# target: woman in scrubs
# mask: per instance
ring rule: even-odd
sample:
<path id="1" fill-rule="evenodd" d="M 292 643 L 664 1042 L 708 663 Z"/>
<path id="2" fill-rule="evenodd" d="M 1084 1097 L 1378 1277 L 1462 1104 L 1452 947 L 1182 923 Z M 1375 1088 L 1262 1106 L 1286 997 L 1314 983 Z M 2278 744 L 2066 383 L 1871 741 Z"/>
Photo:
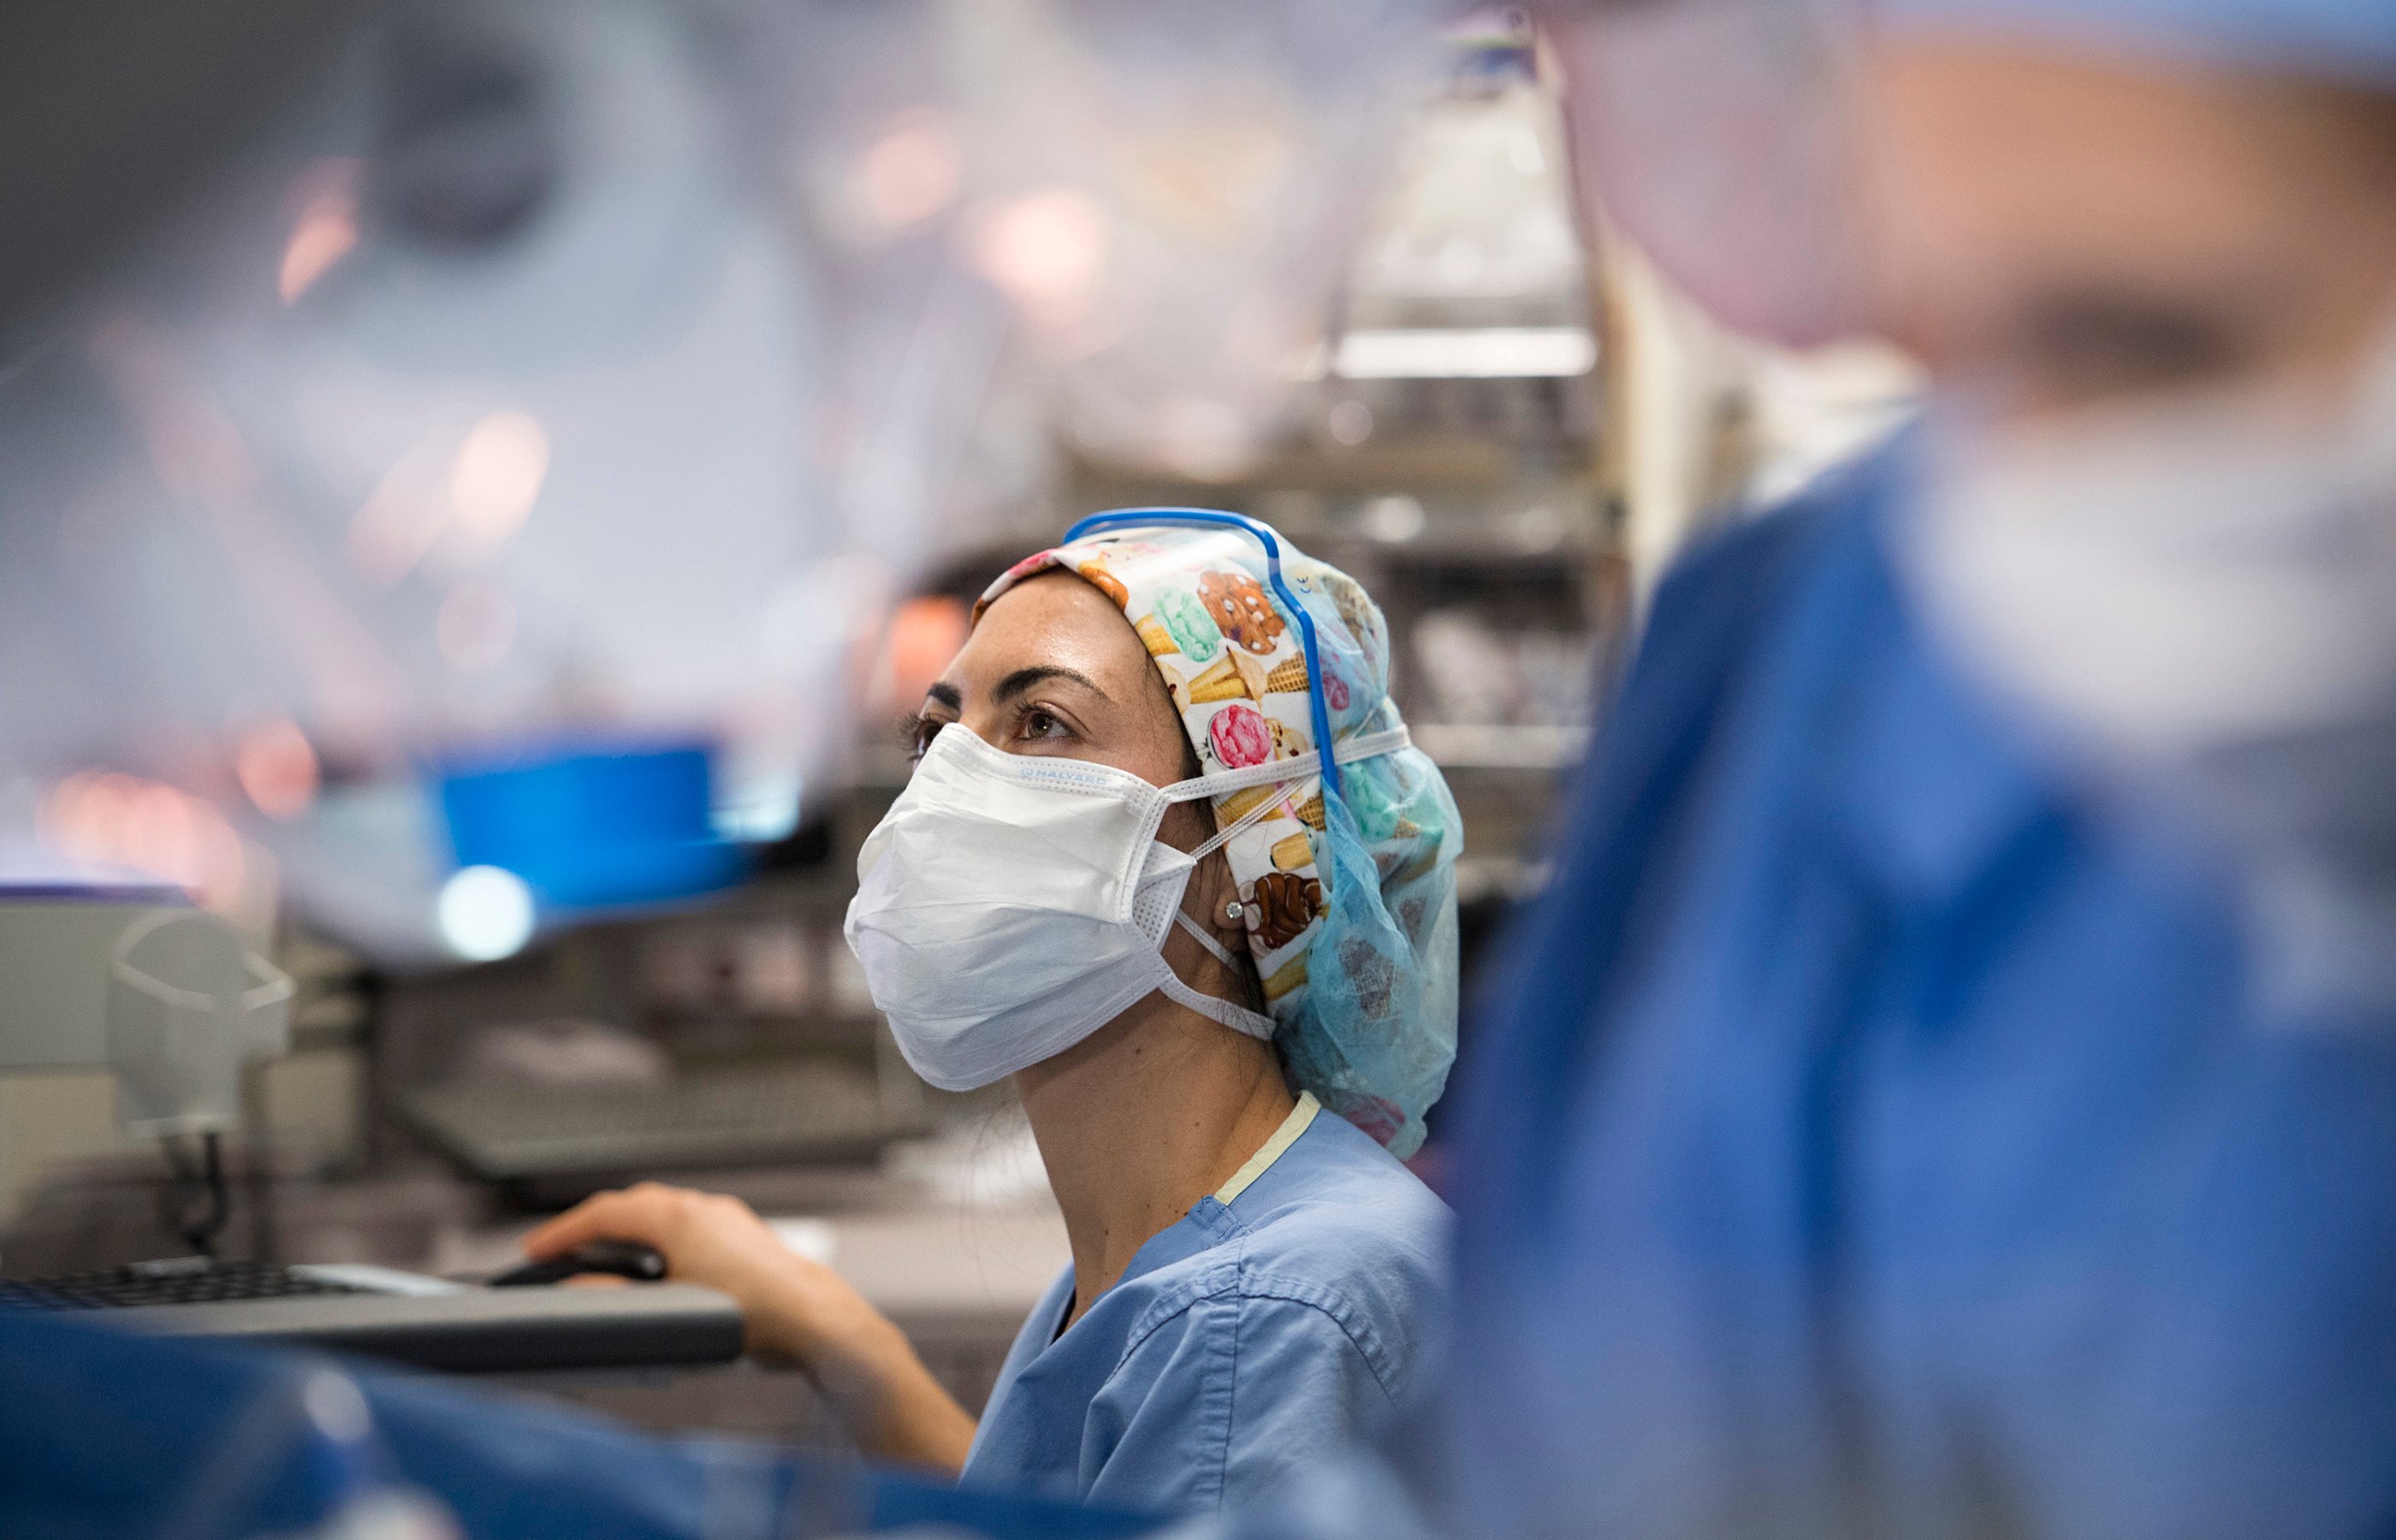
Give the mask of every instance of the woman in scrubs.
<path id="1" fill-rule="evenodd" d="M 1013 1076 L 1063 1215 L 1072 1260 L 1023 1325 L 978 1424 L 934 1381 L 901 1334 L 830 1269 L 790 1254 L 739 1201 L 651 1185 L 593 1198 L 528 1238 L 537 1256 L 601 1238 L 645 1241 L 666 1255 L 672 1276 L 719 1287 L 743 1304 L 752 1350 L 808 1370 L 866 1452 L 960 1472 L 963 1480 L 1145 1508 L 1212 1510 L 1324 1456 L 1385 1415 L 1425 1378 L 1444 1312 L 1444 1206 L 1403 1166 L 1443 1085 L 1454 1045 L 1458 815 L 1437 770 L 1405 740 L 1388 692 L 1388 632 L 1378 610 L 1351 579 L 1282 545 L 1278 571 L 1243 520 L 1198 525 L 1116 525 L 1022 561 L 983 595 L 968 642 L 928 693 L 915 729 L 917 775 L 864 850 L 849 935 L 902 1050 L 934 1083 L 960 1088 Z M 1031 896 L 1126 859 L 1142 896 L 1188 876 L 1178 907 L 1113 926 Z M 1324 728 L 1340 750 L 1333 786 L 1311 750 Z M 1091 830 L 1129 809 L 1130 843 Z M 1058 843 L 1076 845 L 1054 883 Z"/>

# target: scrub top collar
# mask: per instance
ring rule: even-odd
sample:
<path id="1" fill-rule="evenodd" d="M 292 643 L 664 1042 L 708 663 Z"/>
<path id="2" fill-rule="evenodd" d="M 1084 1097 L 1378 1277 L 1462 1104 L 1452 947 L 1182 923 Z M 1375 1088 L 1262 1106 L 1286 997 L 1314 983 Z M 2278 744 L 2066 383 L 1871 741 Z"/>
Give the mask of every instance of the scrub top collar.
<path id="1" fill-rule="evenodd" d="M 1281 1159 L 1312 1123 L 1321 1108 L 1311 1092 L 1301 1092 L 1292 1111 L 1242 1167 L 1214 1193 L 1201 1199 L 1183 1218 L 1151 1238 L 1135 1254 L 1117 1281 L 1117 1286 L 1217 1245 L 1242 1228 L 1231 1206 Z M 1047 1339 L 1053 1345 L 1066 1334 L 1075 1294 L 1070 1268 L 1050 1322 Z"/>
<path id="2" fill-rule="evenodd" d="M 1294 1108 L 1275 1132 L 1213 1196 L 1213 1201 L 1228 1208 L 1279 1160 L 1312 1122 L 1321 1106 L 1311 1092 L 1301 1092 Z"/>
<path id="3" fill-rule="evenodd" d="M 1964 900 L 1983 877 L 1999 869 L 2010 848 L 2047 824 L 2057 812 L 2055 771 L 2005 719 L 2005 710 L 1953 663 L 1902 584 L 1894 557 L 1897 525 L 1918 495 L 1919 434 L 1910 434 L 1872 464 L 1867 518 L 1833 522 L 1825 533 L 1830 540 L 1860 542 L 1859 560 L 1825 563 L 1815 568 L 1842 592 L 1807 594 L 1824 623 L 1840 626 L 1851 637 L 1854 730 L 1841 753 L 1822 767 L 1841 788 L 1834 803 L 1852 833 L 1854 853 L 1883 891 L 1905 908 L 1937 912 Z M 1872 623 L 1857 626 L 1853 608 L 1836 620 L 1822 613 L 1860 596 Z"/>

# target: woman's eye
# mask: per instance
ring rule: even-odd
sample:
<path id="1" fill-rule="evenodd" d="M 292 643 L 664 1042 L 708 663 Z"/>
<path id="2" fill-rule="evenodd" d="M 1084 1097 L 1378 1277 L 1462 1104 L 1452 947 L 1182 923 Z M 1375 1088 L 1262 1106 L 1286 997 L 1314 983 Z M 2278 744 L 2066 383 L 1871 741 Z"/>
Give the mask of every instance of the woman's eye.
<path id="1" fill-rule="evenodd" d="M 1034 707 L 1025 712 L 1021 725 L 1021 737 L 1034 739 L 1051 739 L 1071 737 L 1071 731 L 1061 719 L 1045 709 Z"/>
<path id="2" fill-rule="evenodd" d="M 920 761 L 928 750 L 929 746 L 943 724 L 917 715 L 907 726 L 905 737 L 909 747 L 911 762 Z"/>

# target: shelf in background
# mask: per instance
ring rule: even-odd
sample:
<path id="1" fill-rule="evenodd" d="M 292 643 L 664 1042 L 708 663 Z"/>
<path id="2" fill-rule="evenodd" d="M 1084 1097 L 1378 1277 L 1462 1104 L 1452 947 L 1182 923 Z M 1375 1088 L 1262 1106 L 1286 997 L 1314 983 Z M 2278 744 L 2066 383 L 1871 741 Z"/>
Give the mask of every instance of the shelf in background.
<path id="1" fill-rule="evenodd" d="M 1590 734 L 1586 726 L 1532 725 L 1478 725 L 1429 722 L 1410 724 L 1414 743 L 1444 769 L 1511 770 L 1554 773 L 1577 762 L 1587 750 Z"/>

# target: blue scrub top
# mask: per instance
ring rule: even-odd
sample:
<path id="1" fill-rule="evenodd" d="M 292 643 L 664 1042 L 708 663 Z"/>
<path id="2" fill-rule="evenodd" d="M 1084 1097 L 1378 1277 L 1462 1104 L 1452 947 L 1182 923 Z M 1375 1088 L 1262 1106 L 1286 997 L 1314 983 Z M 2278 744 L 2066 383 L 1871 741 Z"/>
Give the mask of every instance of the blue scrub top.
<path id="1" fill-rule="evenodd" d="M 2396 1020 L 2289 1019 L 2263 1004 L 2227 886 L 2184 833 L 2093 816 L 1925 639 L 1886 558 L 1910 452 L 1903 445 L 1697 554 L 1659 592 L 1648 634 L 1562 830 L 1552 887 L 1510 944 L 1472 1025 L 1459 1157 L 1458 1374 L 1439 1414 L 1453 1527 L 1482 1535 L 2203 1536 L 2387 1533 L 2396 1529 Z"/>
<path id="2" fill-rule="evenodd" d="M 1070 1266 L 1032 1312 L 1003 1366 L 962 1475 L 962 1482 L 1149 1510 L 1202 1511 L 1239 1503 L 1378 1427 L 1429 1371 L 1446 1314 L 1445 1262 L 1450 1217 L 1444 1203 L 1372 1138 L 1305 1097 L 1292 1118 L 1296 1136 L 1259 1170 L 1251 1166 L 1139 1249 L 1119 1281 L 1059 1334 L 1075 1286 Z"/>

